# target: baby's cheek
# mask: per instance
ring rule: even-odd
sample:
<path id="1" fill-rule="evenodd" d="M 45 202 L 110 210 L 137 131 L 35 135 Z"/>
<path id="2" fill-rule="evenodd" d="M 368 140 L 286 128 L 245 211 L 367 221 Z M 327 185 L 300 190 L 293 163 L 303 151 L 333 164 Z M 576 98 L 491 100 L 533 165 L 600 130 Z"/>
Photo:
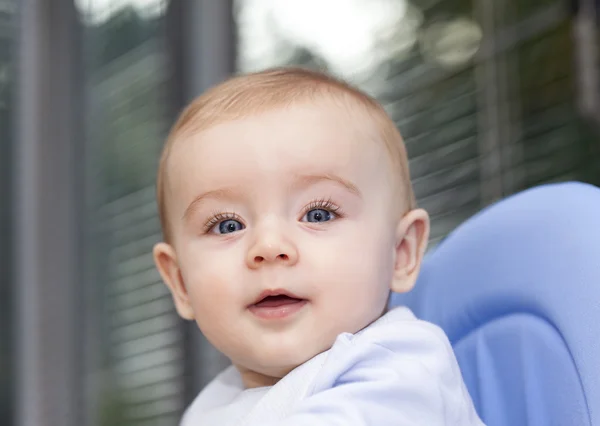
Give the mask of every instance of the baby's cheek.
<path id="1" fill-rule="evenodd" d="M 389 256 L 385 257 L 385 253 L 384 246 L 381 241 L 376 241 L 372 235 L 364 235 L 364 233 L 358 233 L 350 241 L 340 242 L 335 249 L 331 250 L 331 255 L 329 260 L 332 265 L 336 264 L 340 267 L 342 267 L 347 271 L 354 271 L 361 274 L 368 273 L 373 274 L 373 268 L 385 263 L 390 264 L 386 261 Z"/>
<path id="2" fill-rule="evenodd" d="M 205 273 L 195 274 L 191 281 L 189 291 L 190 295 L 194 298 L 196 303 L 202 306 L 206 310 L 217 309 L 228 303 L 233 303 L 234 293 L 228 271 L 224 271 L 221 273 L 211 273 L 205 270 Z"/>
<path id="3" fill-rule="evenodd" d="M 391 280 L 393 265 L 391 250 L 386 250 L 380 242 L 368 238 L 364 238 L 346 246 L 343 250 L 338 251 L 337 259 L 334 255 L 330 260 L 335 266 L 335 282 L 339 283 L 339 291 L 345 293 L 345 298 L 362 300 L 361 305 L 379 302 L 382 297 L 387 298 L 387 294 Z"/>
<path id="4" fill-rule="evenodd" d="M 186 287 L 196 318 L 200 319 L 216 315 L 227 305 L 228 301 L 231 303 L 232 291 L 228 282 L 228 270 L 223 270 L 221 274 L 218 268 L 215 269 L 211 268 L 209 263 L 202 265 L 198 263 L 184 273 L 184 280 Z"/>
<path id="5" fill-rule="evenodd" d="M 232 318 L 231 312 L 234 306 L 235 300 L 231 291 L 223 279 L 204 277 L 193 282 L 188 293 L 191 299 L 194 311 L 196 321 L 203 334 L 214 344 L 213 340 L 218 339 L 232 326 L 231 322 Z"/>

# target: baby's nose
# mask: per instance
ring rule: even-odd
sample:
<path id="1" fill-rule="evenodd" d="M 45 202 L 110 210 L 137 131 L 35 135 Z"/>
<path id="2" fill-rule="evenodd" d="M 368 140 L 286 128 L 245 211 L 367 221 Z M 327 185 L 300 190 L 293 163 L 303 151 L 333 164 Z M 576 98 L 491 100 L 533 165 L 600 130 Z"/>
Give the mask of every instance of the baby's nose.
<path id="1" fill-rule="evenodd" d="M 271 235 L 270 237 L 265 237 L 258 239 L 254 245 L 250 249 L 248 253 L 247 263 L 250 268 L 254 269 L 266 264 L 277 263 L 288 265 L 292 265 L 296 263 L 298 259 L 298 253 L 296 248 L 293 243 L 282 236 L 275 236 Z"/>

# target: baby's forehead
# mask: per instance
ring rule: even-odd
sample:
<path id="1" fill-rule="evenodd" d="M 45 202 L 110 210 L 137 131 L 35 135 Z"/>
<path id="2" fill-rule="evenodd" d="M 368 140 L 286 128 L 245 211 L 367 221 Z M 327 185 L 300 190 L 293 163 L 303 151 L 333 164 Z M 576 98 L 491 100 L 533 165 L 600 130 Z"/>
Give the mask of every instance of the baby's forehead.
<path id="1" fill-rule="evenodd" d="M 172 170 L 178 169 L 183 163 L 187 164 L 186 168 L 195 167 L 192 163 L 200 165 L 207 171 L 222 165 L 223 170 L 245 162 L 275 169 L 280 165 L 292 164 L 300 168 L 326 165 L 336 169 L 345 164 L 352 164 L 356 168 L 366 168 L 369 163 L 366 158 L 376 157 L 382 161 L 387 154 L 383 144 L 375 140 L 375 134 L 371 130 L 371 126 L 352 116 L 344 109 L 337 106 L 308 103 L 270 110 L 261 113 L 223 122 L 179 140 L 173 156 Z"/>
<path id="2" fill-rule="evenodd" d="M 246 109 L 241 105 L 234 105 L 226 110 L 200 111 L 189 119 L 186 124 L 175 130 L 172 139 L 187 139 L 225 124 L 229 126 L 252 123 L 260 124 L 264 122 L 266 117 L 275 117 L 282 122 L 288 121 L 292 125 L 299 115 L 326 115 L 330 117 L 335 116 L 336 121 L 355 128 L 359 128 L 374 133 L 378 133 L 380 129 L 372 111 L 353 97 L 343 93 L 338 94 L 321 94 L 305 98 L 298 98 L 284 102 L 278 102 L 250 105 Z"/>
<path id="3" fill-rule="evenodd" d="M 364 113 L 336 103 L 326 102 L 307 102 L 291 104 L 241 116 L 223 117 L 206 127 L 190 129 L 178 136 L 171 156 L 172 160 L 185 158 L 193 152 L 209 155 L 211 151 L 218 150 L 223 146 L 229 146 L 237 152 L 246 150 L 250 144 L 256 150 L 270 146 L 264 142 L 277 137 L 278 144 L 290 151 L 301 150 L 311 142 L 322 142 L 321 146 L 325 152 L 332 146 L 336 146 L 340 155 L 356 146 L 370 150 L 375 149 L 372 144 L 376 141 L 382 144 L 382 136 L 371 117 Z"/>
<path id="4" fill-rule="evenodd" d="M 191 159 L 200 161 L 205 169 L 211 169 L 217 162 L 233 166 L 234 161 L 223 161 L 223 156 L 245 156 L 249 162 L 257 155 L 261 159 L 270 158 L 270 151 L 280 150 L 283 157 L 305 158 L 300 164 L 313 163 L 317 165 L 321 163 L 329 164 L 351 162 L 358 168 L 366 168 L 368 164 L 366 157 L 378 156 L 378 164 L 390 157 L 380 135 L 369 117 L 337 104 L 312 102 L 271 109 L 260 113 L 223 121 L 201 131 L 192 132 L 178 140 L 169 167 L 172 171 L 178 169 L 183 161 L 189 164 Z M 304 154 L 308 151 L 312 154 L 307 159 Z"/>
<path id="5" fill-rule="evenodd" d="M 246 201 L 263 197 L 278 197 L 283 200 L 290 200 L 302 191 L 330 188 L 324 192 L 334 192 L 332 184 L 339 182 L 335 187 L 355 188 L 352 192 L 376 196 L 377 191 L 389 191 L 393 170 L 388 161 L 389 155 L 383 143 L 373 140 L 368 131 L 369 125 L 362 124 L 349 110 L 339 105 L 306 103 L 283 108 L 274 109 L 257 114 L 222 122 L 179 141 L 169 166 L 170 189 L 178 195 L 178 210 L 184 209 L 187 202 L 199 193 L 243 194 Z"/>

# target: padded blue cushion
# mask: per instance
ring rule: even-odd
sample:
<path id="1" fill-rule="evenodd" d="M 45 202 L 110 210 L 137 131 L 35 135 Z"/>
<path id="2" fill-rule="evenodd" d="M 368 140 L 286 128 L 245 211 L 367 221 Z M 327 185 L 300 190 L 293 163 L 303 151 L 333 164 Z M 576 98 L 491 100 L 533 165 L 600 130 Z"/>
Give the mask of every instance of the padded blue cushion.
<path id="1" fill-rule="evenodd" d="M 462 368 L 466 384 L 473 391 L 473 398 L 480 415 L 487 420 L 488 426 L 503 425 L 555 426 L 574 425 L 590 425 L 585 398 L 573 360 L 557 330 L 544 320 L 529 314 L 512 314 L 492 321 L 455 342 L 454 347 Z"/>
<path id="2" fill-rule="evenodd" d="M 392 296 L 392 305 L 406 304 L 421 318 L 440 325 L 447 333 L 455 349 L 467 384 L 479 413 L 489 426 L 600 425 L 600 189 L 579 182 L 538 187 L 508 198 L 486 209 L 462 225 L 426 257 L 417 286 L 409 294 Z"/>

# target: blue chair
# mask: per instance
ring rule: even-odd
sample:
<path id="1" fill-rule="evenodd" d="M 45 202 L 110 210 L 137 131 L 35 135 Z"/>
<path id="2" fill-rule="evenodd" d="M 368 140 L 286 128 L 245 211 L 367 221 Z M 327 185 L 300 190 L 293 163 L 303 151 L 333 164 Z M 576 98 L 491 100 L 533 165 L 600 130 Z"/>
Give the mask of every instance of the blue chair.
<path id="1" fill-rule="evenodd" d="M 508 198 L 486 209 L 462 225 L 426 256 L 419 282 L 413 291 L 404 295 L 394 295 L 391 305 L 407 305 L 421 318 L 437 324 L 445 330 L 454 348 L 476 408 L 487 426 L 600 426 L 600 189 L 582 183 L 566 183 L 538 187 Z"/>

